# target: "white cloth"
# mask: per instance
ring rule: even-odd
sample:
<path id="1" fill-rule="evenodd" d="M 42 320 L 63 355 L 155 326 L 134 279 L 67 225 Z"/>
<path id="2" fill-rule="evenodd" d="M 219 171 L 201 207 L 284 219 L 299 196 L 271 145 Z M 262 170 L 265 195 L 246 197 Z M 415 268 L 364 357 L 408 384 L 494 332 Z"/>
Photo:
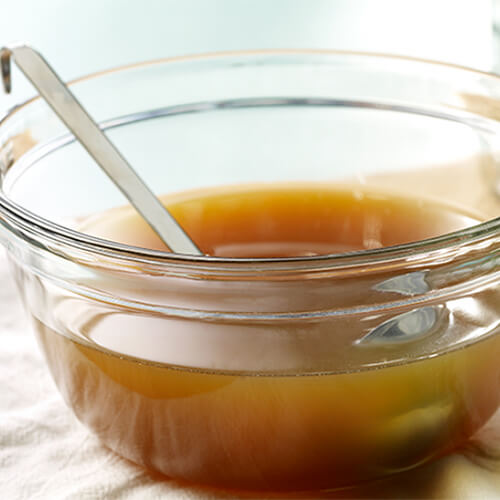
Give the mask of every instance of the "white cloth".
<path id="1" fill-rule="evenodd" d="M 21 305 L 2 250 L 0 248 L 0 498 L 7 500 L 72 499 L 177 499 L 214 499 L 235 497 L 180 485 L 172 480 L 153 478 L 142 469 L 121 458 L 101 444 L 73 415 L 65 405 L 51 378 Z"/>
<path id="2" fill-rule="evenodd" d="M 244 494 L 240 496 L 183 485 L 171 480 L 155 477 L 104 447 L 73 415 L 63 402 L 50 376 L 22 308 L 13 281 L 8 272 L 5 259 L 0 249 L 0 498 L 9 500 L 72 499 L 172 499 L 181 500 L 204 499 L 251 498 L 258 495 Z M 479 456 L 473 459 L 457 454 L 438 461 L 409 473 L 398 475 L 374 485 L 314 497 L 320 498 L 416 498 L 466 500 L 473 499 L 500 499 L 500 460 L 491 456 L 500 457 L 500 426 L 490 426 L 488 432 L 488 458 Z"/>

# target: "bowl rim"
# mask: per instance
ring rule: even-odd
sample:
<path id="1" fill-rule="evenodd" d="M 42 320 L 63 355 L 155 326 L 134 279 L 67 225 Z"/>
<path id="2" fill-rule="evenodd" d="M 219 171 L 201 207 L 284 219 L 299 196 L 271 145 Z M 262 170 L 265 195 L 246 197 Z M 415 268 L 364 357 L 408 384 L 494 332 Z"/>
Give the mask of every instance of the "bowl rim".
<path id="1" fill-rule="evenodd" d="M 20 231 L 25 240 L 27 235 L 36 239 L 42 237 L 44 241 L 63 245 L 77 251 L 83 251 L 102 255 L 123 261 L 162 264 L 178 264 L 190 266 L 209 265 L 235 268 L 258 272 L 261 266 L 281 269 L 290 267 L 299 270 L 334 268 L 347 266 L 371 264 L 378 262 L 410 257 L 415 260 L 419 256 L 424 257 L 435 250 L 460 246 L 489 238 L 500 232 L 500 216 L 460 230 L 413 242 L 381 248 L 312 256 L 259 258 L 235 258 L 180 254 L 131 246 L 91 236 L 50 221 L 24 208 L 7 197 L 0 188 L 0 215 Z M 446 68 L 474 75 L 484 76 L 500 82 L 500 75 L 470 68 L 460 65 L 401 55 L 373 52 L 320 49 L 262 49 L 256 50 L 223 51 L 161 58 L 129 64 L 91 73 L 72 80 L 67 84 L 71 86 L 110 74 L 162 64 L 228 59 L 237 57 L 244 58 L 274 56 L 319 56 L 364 57 L 373 60 L 385 60 L 414 63 L 434 67 Z M 41 101 L 41 97 L 36 95 L 13 107 L 0 116 L 0 130 L 11 118 L 34 102 Z"/>

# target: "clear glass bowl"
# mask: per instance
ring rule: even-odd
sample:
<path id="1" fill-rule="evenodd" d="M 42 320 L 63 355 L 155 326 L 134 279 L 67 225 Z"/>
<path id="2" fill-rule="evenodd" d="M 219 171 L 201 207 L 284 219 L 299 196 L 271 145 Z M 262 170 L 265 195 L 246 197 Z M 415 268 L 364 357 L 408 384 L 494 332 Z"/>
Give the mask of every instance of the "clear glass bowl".
<path id="1" fill-rule="evenodd" d="M 224 54 L 156 61 L 106 72 L 74 82 L 71 88 L 157 194 L 232 183 L 348 180 L 441 199 L 479 210 L 488 221 L 461 231 L 405 245 L 333 255 L 279 259 L 237 259 L 175 255 L 108 242 L 77 231 L 82 218 L 125 203 L 122 196 L 39 98 L 12 110 L 0 123 L 0 240 L 6 247 L 23 300 L 58 388 L 76 416 L 113 449 L 128 459 L 169 476 L 219 487 L 267 490 L 334 488 L 406 470 L 458 448 L 489 420 L 500 404 L 499 269 L 499 229 L 497 188 L 500 80 L 493 75 L 422 61 L 388 56 L 337 52 L 277 51 Z"/>

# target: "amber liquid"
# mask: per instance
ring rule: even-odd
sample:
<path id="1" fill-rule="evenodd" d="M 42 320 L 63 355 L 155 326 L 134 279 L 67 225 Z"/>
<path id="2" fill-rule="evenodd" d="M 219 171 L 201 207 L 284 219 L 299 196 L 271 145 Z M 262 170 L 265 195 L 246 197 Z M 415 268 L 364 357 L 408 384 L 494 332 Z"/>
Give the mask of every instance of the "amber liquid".
<path id="1" fill-rule="evenodd" d="M 486 422 L 499 405 L 500 339 L 494 333 L 473 345 L 444 352 L 433 358 L 411 357 L 412 344 L 408 345 L 408 362 L 397 362 L 390 366 L 346 370 L 336 349 L 324 356 L 337 333 L 325 324 L 319 335 L 308 338 L 308 325 L 286 325 L 273 332 L 273 324 L 254 333 L 240 334 L 245 325 L 225 325 L 238 341 L 232 343 L 202 340 L 218 325 L 184 324 L 185 332 L 198 330 L 200 343 L 193 342 L 191 348 L 201 350 L 198 364 L 176 359 L 176 342 L 152 359 L 147 359 L 145 344 L 151 343 L 152 350 L 161 351 L 157 335 L 175 334 L 176 324 L 164 320 L 152 336 L 156 324 L 141 316 L 120 323 L 120 330 L 98 338 L 97 330 L 112 329 L 113 321 L 93 321 L 72 336 L 70 327 L 62 335 L 35 318 L 38 335 L 58 386 L 77 416 L 100 436 L 107 445 L 129 459 L 171 477 L 219 487 L 267 490 L 305 490 L 343 486 L 404 470 L 456 448 Z M 473 216 L 438 204 L 333 186 L 263 186 L 231 188 L 167 197 L 163 201 L 205 253 L 222 256 L 253 257 L 312 255 L 393 245 L 437 235 L 475 223 Z M 91 217 L 81 229 L 95 235 L 148 248 L 164 248 L 162 243 L 129 206 Z M 301 347 L 293 352 L 284 348 L 288 329 Z M 256 355 L 255 348 L 265 333 L 271 339 Z M 497 295 L 487 291 L 484 300 L 495 303 Z M 171 366 L 155 361 L 172 360 Z M 265 364 L 274 356 L 277 364 Z"/>
<path id="2" fill-rule="evenodd" d="M 385 247 L 419 240 L 436 236 L 472 225 L 478 221 L 476 215 L 427 200 L 410 198 L 351 186 L 310 184 L 300 185 L 236 186 L 165 196 L 163 201 L 202 251 L 210 255 L 226 257 L 282 257 L 316 255 Z M 85 232 L 111 240 L 152 249 L 166 250 L 165 245 L 131 207 L 122 207 L 91 218 L 79 228 Z"/>

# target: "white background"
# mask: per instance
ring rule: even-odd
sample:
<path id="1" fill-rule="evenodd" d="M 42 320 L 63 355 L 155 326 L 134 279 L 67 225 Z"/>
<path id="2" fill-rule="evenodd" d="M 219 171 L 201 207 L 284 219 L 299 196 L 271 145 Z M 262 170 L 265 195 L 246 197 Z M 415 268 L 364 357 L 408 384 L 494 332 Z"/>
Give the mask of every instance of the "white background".
<path id="1" fill-rule="evenodd" d="M 284 47 L 327 48 L 391 52 L 453 62 L 486 70 L 492 68 L 492 0 L 155 0 L 0 0 L 0 44 L 16 41 L 26 41 L 42 52 L 64 79 L 71 79 L 87 73 L 131 62 L 174 55 L 223 50 Z M 0 111 L 29 95 L 32 91 L 19 75 L 15 75 L 14 92 L 8 99 L 0 92 Z"/>

